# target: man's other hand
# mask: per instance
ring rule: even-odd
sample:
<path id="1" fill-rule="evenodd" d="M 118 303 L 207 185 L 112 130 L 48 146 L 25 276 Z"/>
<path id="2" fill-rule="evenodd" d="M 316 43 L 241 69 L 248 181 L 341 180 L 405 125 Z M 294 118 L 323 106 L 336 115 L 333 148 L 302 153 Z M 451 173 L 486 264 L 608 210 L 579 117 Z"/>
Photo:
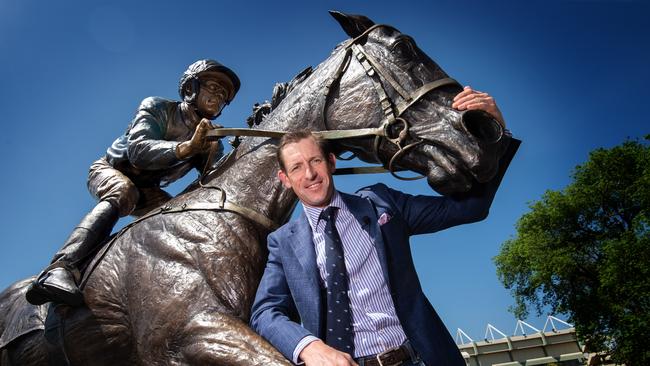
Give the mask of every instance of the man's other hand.
<path id="1" fill-rule="evenodd" d="M 358 366 L 350 355 L 339 351 L 326 345 L 323 341 L 318 340 L 309 344 L 303 349 L 299 355 L 299 358 L 304 361 L 306 366 Z"/>
<path id="2" fill-rule="evenodd" d="M 505 128 L 505 122 L 501 112 L 498 107 L 493 97 L 486 93 L 472 89 L 470 86 L 465 86 L 463 91 L 458 94 L 454 99 L 452 107 L 461 111 L 466 110 L 482 110 L 490 114 Z"/>

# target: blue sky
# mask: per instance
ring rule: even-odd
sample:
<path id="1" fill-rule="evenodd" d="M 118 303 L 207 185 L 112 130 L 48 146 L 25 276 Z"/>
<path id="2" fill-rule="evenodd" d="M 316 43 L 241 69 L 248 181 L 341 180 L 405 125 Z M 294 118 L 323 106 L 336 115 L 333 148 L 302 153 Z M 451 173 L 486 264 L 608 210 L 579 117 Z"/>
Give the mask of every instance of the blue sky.
<path id="1" fill-rule="evenodd" d="M 287 80 L 308 65 L 318 65 L 346 35 L 326 11 L 332 9 L 366 15 L 378 23 L 387 23 L 414 37 L 419 47 L 461 83 L 490 92 L 496 99 L 512 132 L 524 142 L 498 193 L 488 220 L 411 240 L 423 289 L 453 334 L 459 326 L 475 340 L 482 339 L 488 322 L 511 335 L 517 322 L 507 309 L 514 301 L 497 280 L 493 260 L 502 242 L 513 235 L 516 221 L 545 190 L 564 188 L 574 167 L 587 159 L 590 149 L 610 146 L 650 133 L 647 115 L 650 50 L 648 43 L 650 6 L 642 1 L 537 1 L 526 2 L 488 1 L 291 1 L 287 2 L 211 1 L 70 1 L 0 0 L 0 101 L 3 133 L 0 137 L 0 190 L 3 194 L 3 208 L 0 212 L 0 287 L 41 271 L 83 215 L 95 204 L 85 187 L 88 166 L 126 129 L 140 100 L 150 95 L 177 98 L 177 80 L 188 64 L 200 58 L 214 58 L 233 68 L 242 79 L 241 91 L 217 122 L 229 126 L 242 126 L 254 102 L 269 99 L 274 83 Z M 425 182 L 399 182 L 386 175 L 337 178 L 337 187 L 346 192 L 379 181 L 412 193 L 431 193 Z M 196 176 L 192 174 L 169 189 L 177 193 Z M 544 321 L 533 317 L 528 322 L 541 328 Z"/>

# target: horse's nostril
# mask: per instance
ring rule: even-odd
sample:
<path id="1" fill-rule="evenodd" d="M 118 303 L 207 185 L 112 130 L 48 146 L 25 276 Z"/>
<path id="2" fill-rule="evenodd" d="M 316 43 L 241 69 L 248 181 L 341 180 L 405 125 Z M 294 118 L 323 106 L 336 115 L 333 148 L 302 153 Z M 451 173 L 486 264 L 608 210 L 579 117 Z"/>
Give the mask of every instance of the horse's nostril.
<path id="1" fill-rule="evenodd" d="M 467 131 L 482 143 L 492 144 L 498 142 L 501 138 L 503 134 L 503 127 L 488 113 L 481 110 L 470 110 L 463 113 L 462 117 L 462 121 Z"/>

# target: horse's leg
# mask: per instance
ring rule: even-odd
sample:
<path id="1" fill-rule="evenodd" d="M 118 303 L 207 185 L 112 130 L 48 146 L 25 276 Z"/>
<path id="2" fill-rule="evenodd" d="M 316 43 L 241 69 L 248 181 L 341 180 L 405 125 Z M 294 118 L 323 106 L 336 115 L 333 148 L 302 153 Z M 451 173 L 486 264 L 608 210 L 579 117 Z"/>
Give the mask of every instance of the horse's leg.
<path id="1" fill-rule="evenodd" d="M 135 359 L 132 351 L 131 334 L 123 316 L 123 312 L 116 308 L 95 310 L 94 312 L 85 307 L 61 309 L 63 318 L 57 326 L 63 327 L 65 355 L 72 366 L 98 366 L 133 365 Z"/>
<path id="2" fill-rule="evenodd" d="M 35 306 L 27 303 L 24 292 L 36 277 L 30 277 L 15 283 L 0 293 L 0 334 L 7 336 L 11 335 L 13 339 L 0 350 L 0 366 L 21 365 L 31 366 L 42 365 L 48 365 L 48 348 L 42 328 L 43 322 L 47 311 L 45 306 Z"/>
<path id="3" fill-rule="evenodd" d="M 238 318 L 216 312 L 212 313 L 204 312 L 195 316 L 189 324 L 183 329 L 182 344 L 180 348 L 181 357 L 186 365 L 235 365 L 239 366 L 256 365 L 292 365 L 279 352 Z"/>
<path id="4" fill-rule="evenodd" d="M 49 356 L 46 343 L 42 329 L 28 333 L 13 341 L 3 350 L 0 359 L 0 366 L 12 366 L 16 365 L 25 366 L 42 366 L 55 365 L 58 363 L 51 363 L 47 360 Z"/>

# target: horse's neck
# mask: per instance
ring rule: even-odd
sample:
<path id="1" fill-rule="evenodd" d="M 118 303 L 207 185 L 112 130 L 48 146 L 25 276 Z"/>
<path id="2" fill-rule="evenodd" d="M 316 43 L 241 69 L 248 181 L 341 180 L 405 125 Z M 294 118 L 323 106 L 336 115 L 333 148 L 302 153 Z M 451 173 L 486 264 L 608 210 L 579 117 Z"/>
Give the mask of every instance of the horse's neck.
<path id="1" fill-rule="evenodd" d="M 275 160 L 275 144 L 268 140 L 256 138 L 245 141 L 233 152 L 232 163 L 226 162 L 222 174 L 210 183 L 224 189 L 228 200 L 242 206 L 252 209 L 277 222 L 288 214 L 295 202 L 295 197 L 291 191 L 284 188 L 277 177 L 278 166 Z"/>
<path id="2" fill-rule="evenodd" d="M 240 145 L 231 153 L 233 154 L 220 169 L 222 173 L 209 184 L 216 185 L 224 189 L 230 201 L 255 210 L 276 222 L 280 222 L 289 214 L 295 203 L 296 198 L 292 191 L 284 188 L 277 176 L 279 166 L 276 160 L 277 140 L 261 138 L 245 138 Z M 274 120 L 286 123 L 285 127 L 279 123 L 265 123 L 261 128 L 283 131 L 301 128 L 314 127 L 309 120 L 298 116 L 284 120 L 280 118 Z"/>
<path id="3" fill-rule="evenodd" d="M 292 192 L 283 187 L 277 176 L 279 167 L 276 161 L 276 152 L 277 140 L 258 138 L 245 138 L 234 152 L 235 156 L 222 168 L 220 176 L 216 178 L 214 183 L 225 190 L 230 201 L 252 208 L 277 222 L 286 217 L 294 206 L 296 198 Z M 340 63 L 341 55 L 333 55 L 317 67 L 311 75 L 291 92 L 264 120 L 257 128 L 278 131 L 293 131 L 306 128 L 317 130 L 324 130 L 323 119 L 325 92 L 331 76 Z"/>

